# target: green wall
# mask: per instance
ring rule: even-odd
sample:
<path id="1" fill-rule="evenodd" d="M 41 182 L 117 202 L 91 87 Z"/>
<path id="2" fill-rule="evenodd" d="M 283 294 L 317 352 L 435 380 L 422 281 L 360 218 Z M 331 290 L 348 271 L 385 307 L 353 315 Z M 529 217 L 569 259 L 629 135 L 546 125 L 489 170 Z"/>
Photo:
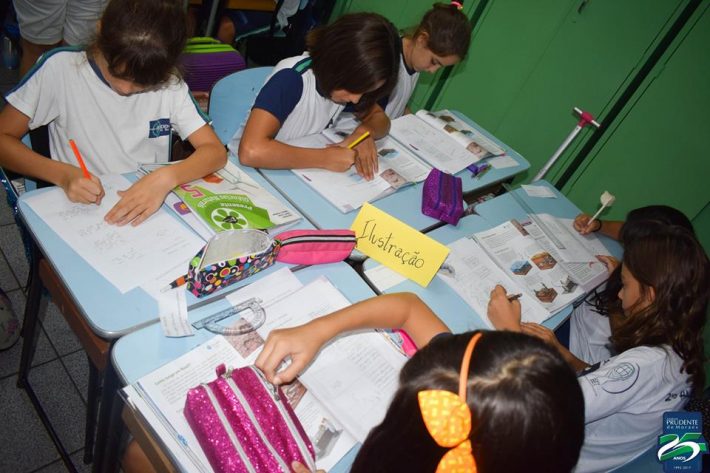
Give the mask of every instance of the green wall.
<path id="1" fill-rule="evenodd" d="M 600 194 L 607 189 L 618 197 L 613 207 L 604 213 L 603 218 L 621 219 L 633 208 L 654 203 L 671 205 L 685 212 L 692 221 L 706 252 L 710 253 L 710 55 L 710 0 L 604 0 L 585 2 L 577 0 L 480 0 L 466 3 L 466 14 L 481 13 L 474 26 L 469 57 L 446 74 L 422 75 L 409 106 L 415 110 L 431 103 L 433 109 L 451 108 L 462 111 L 528 159 L 532 166 L 529 174 L 517 179 L 528 182 L 577 123 L 571 111 L 575 105 L 594 114 L 605 126 L 602 132 L 585 129 L 545 178 L 557 185 L 582 210 L 595 212 Z M 375 11 L 388 17 L 400 28 L 415 24 L 432 1 L 385 2 L 374 0 L 351 0 L 338 3 L 334 16 L 347 11 Z M 710 327 L 706 327 L 706 353 L 710 354 Z"/>

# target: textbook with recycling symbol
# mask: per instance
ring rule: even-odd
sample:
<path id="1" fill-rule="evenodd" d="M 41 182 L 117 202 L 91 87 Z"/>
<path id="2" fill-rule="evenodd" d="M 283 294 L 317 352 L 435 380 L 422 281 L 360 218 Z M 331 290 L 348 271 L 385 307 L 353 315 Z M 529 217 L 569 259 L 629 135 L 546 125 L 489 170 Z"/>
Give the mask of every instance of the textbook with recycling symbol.
<path id="1" fill-rule="evenodd" d="M 300 219 L 299 215 L 287 207 L 269 192 L 252 179 L 248 174 L 229 161 L 224 168 L 203 178 L 178 186 L 172 191 L 180 199 L 167 203 L 182 217 L 192 214 L 198 218 L 185 219 L 191 227 L 206 239 L 219 232 L 240 229 L 256 229 L 265 230 L 284 226 Z"/>

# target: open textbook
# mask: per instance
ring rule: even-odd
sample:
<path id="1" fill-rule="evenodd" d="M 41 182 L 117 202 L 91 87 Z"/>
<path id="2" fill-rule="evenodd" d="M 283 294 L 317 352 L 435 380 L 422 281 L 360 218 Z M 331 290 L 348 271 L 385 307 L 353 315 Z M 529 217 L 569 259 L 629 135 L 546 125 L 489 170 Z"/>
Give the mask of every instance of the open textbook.
<path id="1" fill-rule="evenodd" d="M 265 230 L 284 226 L 299 220 L 301 217 L 287 207 L 268 191 L 258 184 L 245 172 L 230 161 L 224 168 L 203 178 L 178 186 L 166 198 L 166 204 L 172 209 L 206 241 L 217 232 L 236 229 L 249 228 Z M 140 171 L 149 172 L 154 168 L 150 165 L 143 165 Z"/>
<path id="2" fill-rule="evenodd" d="M 440 272 L 440 277 L 446 282 L 487 322 L 487 307 L 492 289 L 498 284 L 506 288 L 509 294 L 522 293 L 520 300 L 523 321 L 540 323 L 604 281 L 607 276 L 607 269 L 594 255 L 610 253 L 596 237 L 582 237 L 572 230 L 572 219 L 561 219 L 545 214 L 537 214 L 535 219 L 523 222 L 510 220 L 492 229 L 456 241 L 449 245 L 452 250 L 446 262 L 453 270 L 448 274 Z"/>
<path id="3" fill-rule="evenodd" d="M 349 305 L 347 299 L 324 277 L 303 286 L 288 269 L 283 269 L 259 281 L 254 287 L 248 286 L 230 296 L 229 301 L 235 305 L 257 296 L 266 312 L 266 322 L 255 331 L 235 336 L 216 336 L 188 353 L 145 376 L 123 390 L 124 397 L 168 448 L 171 460 L 183 471 L 212 471 L 183 414 L 187 389 L 215 378 L 215 367 L 223 362 L 228 367 L 246 366 L 254 362 L 269 332 L 276 328 L 295 326 Z M 397 386 L 398 374 L 406 359 L 383 335 L 373 330 L 342 336 L 328 344 L 298 380 L 282 388 L 315 448 L 317 466 L 328 471 L 358 442 L 362 442 L 371 428 L 381 422 Z M 280 288 L 278 295 L 271 289 L 275 286 Z M 241 319 L 232 323 L 245 324 Z"/>
<path id="4" fill-rule="evenodd" d="M 434 112 L 420 110 L 415 114 L 404 115 L 391 122 L 390 135 L 433 166 L 443 171 L 453 174 L 480 160 L 505 154 L 503 149 L 479 131 L 457 118 L 452 112 L 445 110 Z"/>
<path id="5" fill-rule="evenodd" d="M 379 169 L 373 180 L 368 181 L 361 177 L 353 166 L 347 171 L 340 173 L 322 169 L 293 169 L 294 173 L 342 212 L 346 213 L 359 208 L 366 202 L 371 202 L 395 192 L 399 188 L 422 181 L 426 178 L 431 168 L 390 137 L 384 137 L 376 142 L 378 153 Z M 289 144 L 300 147 L 321 148 L 341 141 L 350 133 L 342 129 L 329 128 L 322 133 L 291 140 Z"/>

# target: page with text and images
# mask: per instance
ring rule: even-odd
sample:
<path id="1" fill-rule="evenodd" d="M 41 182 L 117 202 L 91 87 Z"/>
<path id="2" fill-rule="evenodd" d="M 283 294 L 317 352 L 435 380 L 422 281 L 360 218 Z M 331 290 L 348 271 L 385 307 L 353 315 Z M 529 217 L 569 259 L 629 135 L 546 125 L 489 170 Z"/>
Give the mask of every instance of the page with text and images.
<path id="1" fill-rule="evenodd" d="M 551 313 L 554 314 L 578 298 L 584 295 L 584 291 L 558 260 L 536 240 L 518 220 L 510 220 L 487 231 L 475 233 L 475 239 L 497 264 L 523 291 L 532 297 Z"/>
<path id="2" fill-rule="evenodd" d="M 335 172 L 324 169 L 294 169 L 293 172 L 340 211 L 345 213 L 358 209 L 366 202 L 372 202 L 395 192 L 401 188 L 424 180 L 431 168 L 390 137 L 386 137 L 376 141 L 378 153 L 378 173 L 371 182 L 366 180 L 358 174 L 354 166 L 344 172 Z M 321 134 L 307 136 L 288 142 L 294 146 L 316 148 L 322 148 L 341 140 L 348 133 L 332 128 L 326 130 Z"/>

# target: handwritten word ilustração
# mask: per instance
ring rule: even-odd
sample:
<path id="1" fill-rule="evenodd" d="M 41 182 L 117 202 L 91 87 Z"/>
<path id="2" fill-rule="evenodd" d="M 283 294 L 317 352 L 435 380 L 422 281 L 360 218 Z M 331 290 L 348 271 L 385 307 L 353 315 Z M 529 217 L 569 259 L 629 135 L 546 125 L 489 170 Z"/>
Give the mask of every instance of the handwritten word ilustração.
<path id="1" fill-rule="evenodd" d="M 355 235 L 358 241 L 363 238 L 367 240 L 372 244 L 386 253 L 391 255 L 400 260 L 402 265 L 408 265 L 420 269 L 424 266 L 425 262 L 420 256 L 418 251 L 410 252 L 392 242 L 393 238 L 392 231 L 386 236 L 376 234 L 376 228 L 377 224 L 372 219 L 366 221 L 361 235 Z"/>

